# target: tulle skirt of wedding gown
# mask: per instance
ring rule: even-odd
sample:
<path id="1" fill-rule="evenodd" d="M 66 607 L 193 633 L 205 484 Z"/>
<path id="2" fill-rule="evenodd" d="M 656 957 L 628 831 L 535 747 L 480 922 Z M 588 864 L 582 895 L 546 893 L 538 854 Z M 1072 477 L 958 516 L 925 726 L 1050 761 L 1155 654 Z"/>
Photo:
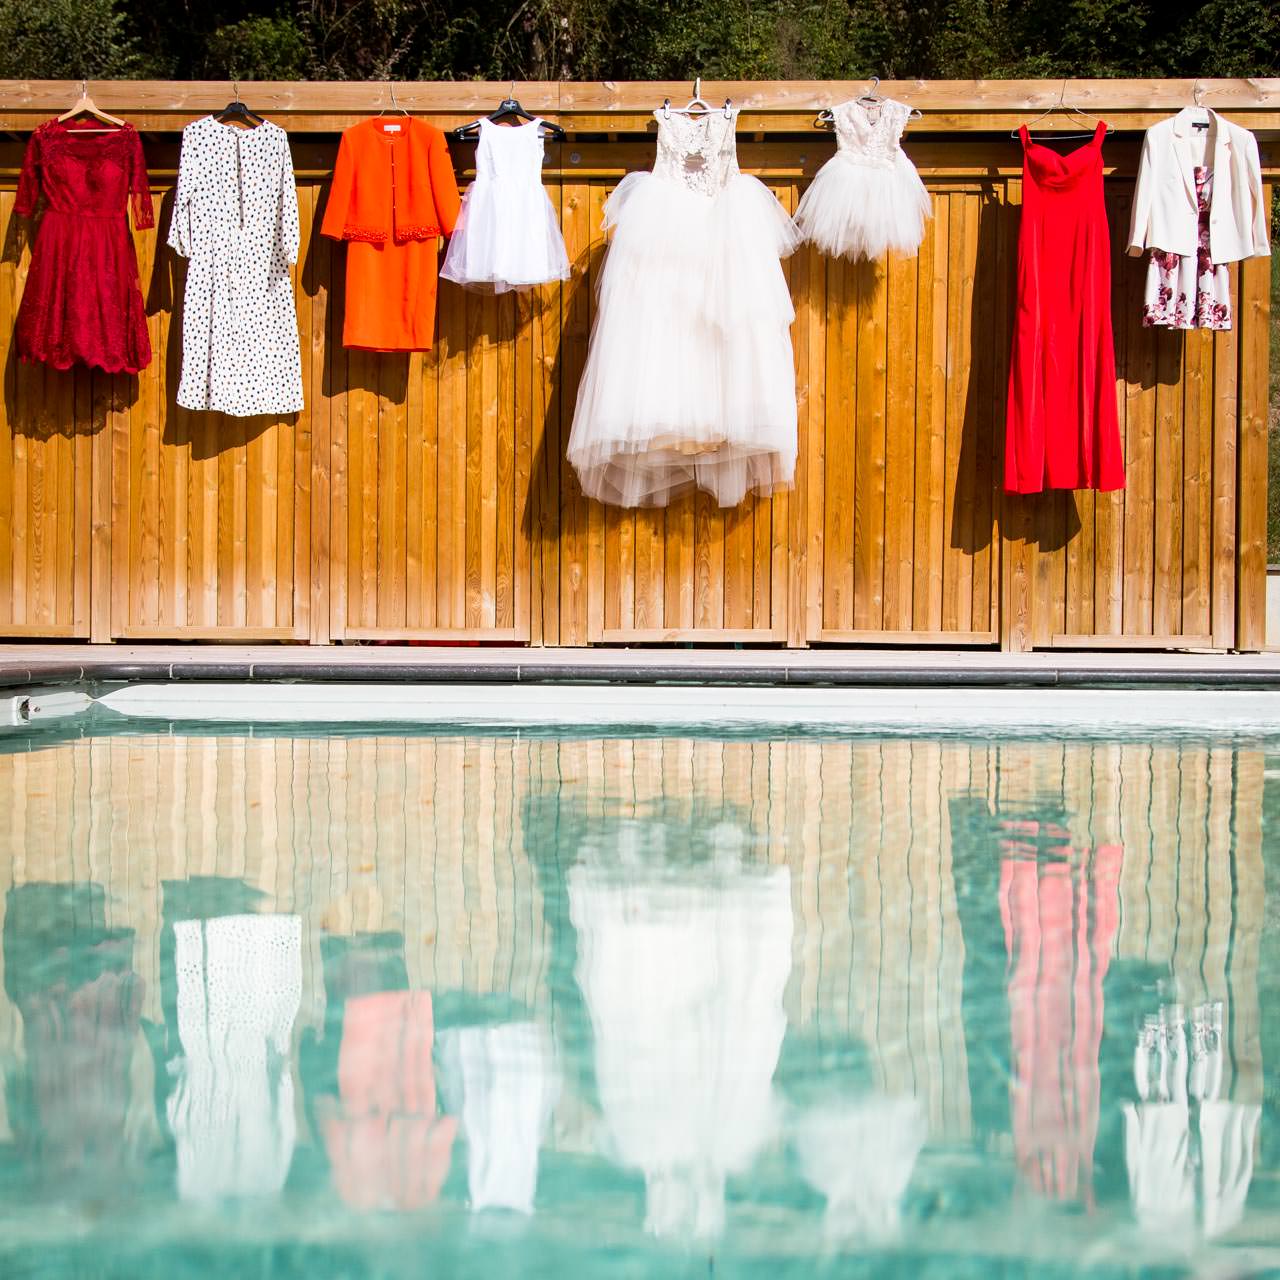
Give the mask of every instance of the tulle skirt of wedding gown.
<path id="1" fill-rule="evenodd" d="M 622 1165 L 642 1170 L 646 1181 L 646 1228 L 659 1236 L 712 1236 L 723 1226 L 725 1177 L 745 1172 L 774 1135 L 781 1118 L 772 1083 L 786 1026 L 783 997 L 791 966 L 792 920 L 790 877 L 785 868 L 704 877 L 655 873 L 628 879 L 587 866 L 575 866 L 569 874 L 570 914 L 580 942 L 577 976 L 593 1026 L 596 1082 L 612 1153 Z"/>
<path id="2" fill-rule="evenodd" d="M 541 183 L 485 175 L 478 177 L 465 194 L 458 222 L 450 241 L 440 276 L 464 286 L 501 293 L 569 278 L 570 268 L 562 233 L 552 204 Z"/>
<path id="3" fill-rule="evenodd" d="M 765 494 L 791 483 L 795 465 L 797 420 L 794 366 L 789 329 L 795 314 L 780 260 L 798 245 L 797 232 L 780 203 L 758 179 L 737 173 L 716 197 L 708 197 L 650 172 L 626 176 L 605 205 L 605 226 L 615 229 L 602 271 L 589 353 L 579 390 L 568 455 L 589 497 L 626 507 L 663 505 L 692 486 L 713 494 L 720 506 L 734 506 L 751 490 Z"/>
<path id="4" fill-rule="evenodd" d="M 892 166 L 865 164 L 838 152 L 820 170 L 798 204 L 795 220 L 803 238 L 832 256 L 875 259 L 889 253 L 907 256 L 917 254 L 924 235 L 925 220 L 932 214 L 931 199 L 912 162 L 899 151 Z"/>

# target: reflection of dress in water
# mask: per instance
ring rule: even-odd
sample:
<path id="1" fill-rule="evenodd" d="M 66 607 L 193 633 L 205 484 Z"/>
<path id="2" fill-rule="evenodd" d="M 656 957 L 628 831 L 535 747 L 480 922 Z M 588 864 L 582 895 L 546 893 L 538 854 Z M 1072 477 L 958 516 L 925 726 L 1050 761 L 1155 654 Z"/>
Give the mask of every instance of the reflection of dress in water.
<path id="1" fill-rule="evenodd" d="M 1012 1105 L 1015 1152 L 1020 1173 L 1040 1194 L 1059 1199 L 1092 1198 L 1091 1177 L 1099 1107 L 1099 1051 L 1103 1019 L 1102 985 L 1118 925 L 1118 884 L 1123 853 L 1119 846 L 1103 846 L 1092 852 L 1070 850 L 1065 832 L 1052 831 L 1054 861 L 1044 858 L 1042 824 L 1033 821 L 1003 823 L 1008 835 L 1001 867 L 1001 907 L 1009 965 L 1008 991 L 1013 1064 Z"/>
<path id="2" fill-rule="evenodd" d="M 15 887 L 7 894 L 4 934 L 5 988 L 22 1014 L 26 1068 L 12 1084 L 13 1118 L 19 1149 L 34 1159 L 45 1177 L 117 1184 L 129 1162 L 133 1137 L 131 1065 L 138 1038 L 144 984 L 133 970 L 133 930 L 106 928 L 92 922 L 102 914 L 103 896 L 100 887 L 35 884 Z"/>
<path id="3" fill-rule="evenodd" d="M 487 1026 L 464 1026 L 440 1033 L 443 1076 L 449 1080 L 460 1111 L 466 1140 L 470 1208 L 504 1208 L 528 1214 L 533 1212 L 541 1140 L 557 1095 L 550 1044 L 545 1030 L 534 1022 L 513 1022 Z"/>
<path id="4" fill-rule="evenodd" d="M 580 864 L 569 873 L 570 911 L 579 939 L 578 977 L 594 1029 L 596 1078 L 601 1106 L 618 1161 L 645 1174 L 648 1230 L 660 1235 L 715 1235 L 723 1225 L 725 1176 L 744 1172 L 776 1131 L 776 1106 L 772 1082 L 785 1028 L 783 994 L 791 963 L 792 918 L 788 869 L 747 870 L 732 855 L 717 867 L 639 868 L 628 877 L 616 869 Z"/>
<path id="5" fill-rule="evenodd" d="M 170 1065 L 178 1080 L 167 1107 L 177 1147 L 179 1195 L 186 1200 L 279 1192 L 287 1177 L 295 1144 L 294 1094 L 290 1064 L 292 1028 L 301 1001 L 301 938 L 299 917 L 282 915 L 241 915 L 175 923 L 175 961 L 178 981 L 177 1018 L 183 1056 Z"/>
<path id="6" fill-rule="evenodd" d="M 902 1200 L 928 1132 L 922 1105 L 916 1098 L 867 1095 L 848 1099 L 837 1099 L 806 1108 L 795 1121 L 794 1142 L 804 1179 L 827 1199 L 825 1225 L 828 1235 L 840 1239 L 865 1239 L 876 1244 L 890 1241 L 898 1235 Z"/>
<path id="7" fill-rule="evenodd" d="M 1145 1020 L 1134 1055 L 1134 1081 L 1139 1101 L 1124 1103 L 1125 1151 L 1133 1209 L 1140 1226 L 1167 1242 L 1178 1235 L 1189 1241 L 1196 1227 L 1196 1191 L 1201 1193 L 1204 1235 L 1211 1238 L 1233 1228 L 1242 1218 L 1253 1171 L 1253 1151 L 1260 1118 L 1261 1106 L 1219 1099 L 1223 1072 L 1222 1005 L 1217 1002 L 1201 1005 L 1192 1011 L 1189 1043 L 1182 1005 L 1170 1004 Z"/>
<path id="8" fill-rule="evenodd" d="M 433 1053 L 434 1030 L 431 995 L 425 991 L 387 991 L 346 999 L 338 1071 L 339 1099 L 320 1108 L 322 1130 L 337 1189 L 344 1202 L 357 1208 L 413 1210 L 434 1202 L 448 1173 L 457 1121 L 437 1114 Z"/>

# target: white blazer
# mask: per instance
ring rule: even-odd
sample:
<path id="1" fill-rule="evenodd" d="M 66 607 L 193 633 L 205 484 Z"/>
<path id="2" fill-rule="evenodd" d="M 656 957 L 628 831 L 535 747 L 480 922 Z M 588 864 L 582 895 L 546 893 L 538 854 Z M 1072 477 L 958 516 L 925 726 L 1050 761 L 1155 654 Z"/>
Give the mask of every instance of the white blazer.
<path id="1" fill-rule="evenodd" d="M 1150 127 L 1145 135 L 1132 212 L 1128 253 L 1135 256 L 1150 248 L 1192 257 L 1198 249 L 1198 212 L 1194 177 L 1193 122 L 1208 120 L 1207 155 L 1211 156 L 1213 183 L 1209 220 L 1211 261 L 1216 265 L 1270 253 L 1263 200 L 1258 144 L 1253 134 L 1204 107 L 1190 107 Z"/>

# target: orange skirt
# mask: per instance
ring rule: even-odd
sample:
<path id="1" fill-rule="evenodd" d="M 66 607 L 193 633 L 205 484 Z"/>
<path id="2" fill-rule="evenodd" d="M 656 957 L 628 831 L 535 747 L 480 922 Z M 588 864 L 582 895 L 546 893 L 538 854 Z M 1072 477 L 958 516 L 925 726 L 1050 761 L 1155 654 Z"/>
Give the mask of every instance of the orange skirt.
<path id="1" fill-rule="evenodd" d="M 438 278 L 439 238 L 425 240 L 371 242 L 359 240 L 347 241 L 346 290 L 343 341 L 345 347 L 381 351 L 429 350 L 433 346 Z"/>

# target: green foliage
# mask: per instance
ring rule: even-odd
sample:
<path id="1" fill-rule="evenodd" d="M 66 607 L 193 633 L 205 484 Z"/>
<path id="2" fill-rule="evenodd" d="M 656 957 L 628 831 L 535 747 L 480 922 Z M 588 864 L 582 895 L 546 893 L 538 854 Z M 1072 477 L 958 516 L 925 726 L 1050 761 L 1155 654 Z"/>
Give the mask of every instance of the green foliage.
<path id="1" fill-rule="evenodd" d="M 115 0 L 0 0 L 0 78 L 32 79 L 45 78 L 99 79 L 128 77 L 142 69 L 135 41 L 127 32 L 123 6 Z"/>
<path id="2" fill-rule="evenodd" d="M 307 40 L 293 18 L 258 16 L 225 25 L 212 32 L 207 45 L 207 73 L 213 78 L 228 78 L 252 80 L 291 80 L 305 78 L 310 64 L 310 48 Z"/>
<path id="3" fill-rule="evenodd" d="M 1085 76 L 1259 76 L 1280 74 L 1280 5 L 1253 0 L 875 0 L 477 0 L 465 7 L 434 0 L 180 0 L 164 6 L 123 5 L 123 0 L 0 0 L 0 57 L 5 75 L 66 77 L 147 74 L 186 77 L 387 79 L 517 79 L 858 78 L 973 78 Z"/>

